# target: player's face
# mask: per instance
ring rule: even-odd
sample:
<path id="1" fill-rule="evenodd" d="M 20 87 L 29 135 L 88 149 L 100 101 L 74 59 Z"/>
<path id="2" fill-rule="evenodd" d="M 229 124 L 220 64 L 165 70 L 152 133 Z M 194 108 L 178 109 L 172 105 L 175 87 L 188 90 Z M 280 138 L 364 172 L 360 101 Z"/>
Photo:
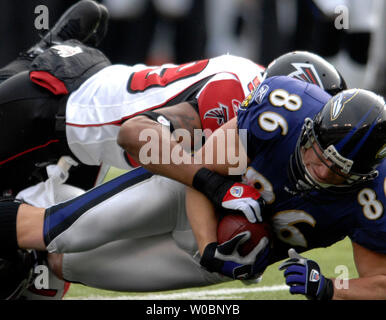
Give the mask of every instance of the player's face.
<path id="1" fill-rule="evenodd" d="M 340 172 L 341 176 L 329 168 L 328 166 L 332 166 L 333 163 L 329 159 L 324 159 L 324 163 L 319 157 L 323 158 L 322 152 L 315 141 L 314 144 L 314 148 L 302 149 L 302 156 L 304 165 L 309 173 L 312 177 L 316 181 L 323 184 L 334 185 L 338 185 L 343 184 L 346 179 L 342 175 L 344 173 Z"/>

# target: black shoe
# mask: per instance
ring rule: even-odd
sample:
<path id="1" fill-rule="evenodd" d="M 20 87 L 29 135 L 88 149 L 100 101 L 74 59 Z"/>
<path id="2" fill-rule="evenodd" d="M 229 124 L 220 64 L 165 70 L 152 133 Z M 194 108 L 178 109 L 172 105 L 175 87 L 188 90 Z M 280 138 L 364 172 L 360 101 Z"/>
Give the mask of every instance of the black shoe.
<path id="1" fill-rule="evenodd" d="M 108 16 L 108 12 L 107 8 L 91 0 L 83 0 L 78 2 L 65 11 L 58 21 L 44 36 L 39 42 L 27 51 L 27 55 L 35 56 L 43 51 L 53 44 L 62 42 L 71 39 L 75 39 L 87 45 L 96 46 L 101 42 L 107 32 Z"/>
<path id="2" fill-rule="evenodd" d="M 109 15 L 106 7 L 91 0 L 83 0 L 78 2 L 65 11 L 58 21 L 44 36 L 39 42 L 25 52 L 21 53 L 18 58 L 11 62 L 0 70 L 0 83 L 13 75 L 23 71 L 28 70 L 31 61 L 39 54 L 55 43 L 59 43 L 71 39 L 75 39 L 89 46 L 97 46 L 103 39 L 107 32 L 107 28 Z"/>

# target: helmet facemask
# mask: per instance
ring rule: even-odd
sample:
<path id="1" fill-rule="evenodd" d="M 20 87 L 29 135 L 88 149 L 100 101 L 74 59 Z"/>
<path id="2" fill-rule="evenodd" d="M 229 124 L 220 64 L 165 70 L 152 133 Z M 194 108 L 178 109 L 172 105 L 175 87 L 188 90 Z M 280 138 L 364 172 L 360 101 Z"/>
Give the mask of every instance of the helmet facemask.
<path id="1" fill-rule="evenodd" d="M 300 135 L 297 142 L 294 154 L 290 157 L 289 174 L 291 180 L 295 186 L 297 191 L 306 192 L 314 190 L 322 191 L 330 193 L 350 193 L 356 191 L 364 183 L 377 177 L 379 171 L 373 170 L 366 174 L 352 172 L 353 161 L 344 157 L 336 150 L 335 146 L 331 144 L 327 148 L 323 148 L 314 129 L 314 122 L 311 118 L 306 118 Z M 322 163 L 335 174 L 344 178 L 344 183 L 340 184 L 328 184 L 317 181 L 309 172 L 304 164 L 303 157 L 304 152 L 311 147 L 314 152 Z M 316 150 L 315 143 L 319 149 L 320 150 Z"/>

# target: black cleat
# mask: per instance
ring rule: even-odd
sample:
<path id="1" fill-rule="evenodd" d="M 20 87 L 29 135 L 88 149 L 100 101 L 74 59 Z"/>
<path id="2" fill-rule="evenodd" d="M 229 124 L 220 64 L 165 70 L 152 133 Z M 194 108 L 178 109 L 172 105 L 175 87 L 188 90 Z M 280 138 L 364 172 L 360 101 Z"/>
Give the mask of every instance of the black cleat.
<path id="1" fill-rule="evenodd" d="M 40 41 L 25 52 L 21 53 L 18 58 L 11 62 L 0 70 L 0 83 L 13 75 L 23 71 L 28 70 L 30 63 L 34 58 L 52 45 L 71 39 L 75 39 L 89 46 L 98 46 L 103 39 L 107 32 L 107 28 L 109 15 L 106 7 L 91 0 L 83 0 L 78 2 L 65 11 L 57 22 L 43 37 Z"/>
<path id="2" fill-rule="evenodd" d="M 83 0 L 78 2 L 65 11 L 58 21 L 44 36 L 39 42 L 27 51 L 27 54 L 31 54 L 33 56 L 42 52 L 53 44 L 62 42 L 71 39 L 75 39 L 87 45 L 96 46 L 100 43 L 106 34 L 108 21 L 108 12 L 107 8 L 91 0 Z"/>

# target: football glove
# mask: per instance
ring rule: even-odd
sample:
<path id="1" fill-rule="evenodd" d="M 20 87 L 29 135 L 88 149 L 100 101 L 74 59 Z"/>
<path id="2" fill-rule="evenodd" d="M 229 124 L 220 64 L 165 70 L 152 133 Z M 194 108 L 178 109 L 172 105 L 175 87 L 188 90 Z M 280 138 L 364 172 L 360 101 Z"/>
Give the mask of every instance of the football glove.
<path id="1" fill-rule="evenodd" d="M 200 264 L 210 272 L 217 272 L 233 279 L 244 280 L 255 279 L 261 276 L 268 265 L 269 253 L 270 249 L 268 237 L 263 237 L 255 247 L 247 256 L 241 256 L 238 252 L 238 247 L 243 243 L 249 239 L 251 235 L 248 230 L 237 235 L 231 239 L 221 244 L 214 242 L 207 245 L 200 261 Z"/>
<path id="2" fill-rule="evenodd" d="M 193 187 L 207 196 L 216 206 L 228 209 L 242 211 L 250 223 L 263 222 L 261 210 L 264 207 L 265 203 L 258 190 L 250 186 L 235 182 L 224 177 L 206 168 L 201 168 L 195 175 L 193 181 Z"/>
<path id="3" fill-rule="evenodd" d="M 334 286 L 332 281 L 322 275 L 318 264 L 314 261 L 301 256 L 292 248 L 288 251 L 289 259 L 284 262 L 279 266 L 279 270 L 285 270 L 284 275 L 286 279 L 286 284 L 290 286 L 290 294 L 304 294 L 308 299 L 317 300 L 331 300 L 334 292 Z"/>

